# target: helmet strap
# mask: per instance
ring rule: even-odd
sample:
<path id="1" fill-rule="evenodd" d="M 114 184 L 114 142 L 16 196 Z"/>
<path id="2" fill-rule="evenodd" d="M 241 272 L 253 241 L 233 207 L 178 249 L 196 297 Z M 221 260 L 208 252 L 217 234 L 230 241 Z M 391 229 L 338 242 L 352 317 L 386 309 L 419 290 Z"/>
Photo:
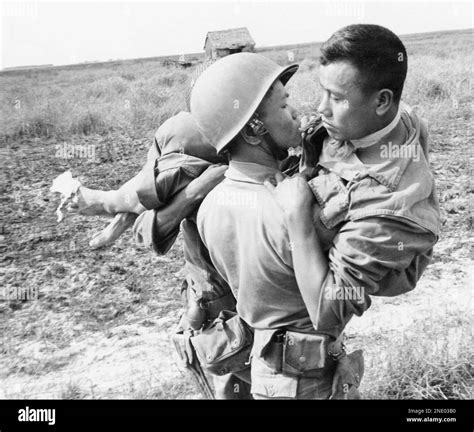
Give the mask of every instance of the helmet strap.
<path id="1" fill-rule="evenodd" d="M 261 136 L 267 134 L 268 132 L 264 124 L 259 118 L 258 113 L 255 113 L 253 117 L 251 118 L 247 124 L 252 130 L 253 134 L 256 136 Z"/>
<path id="2" fill-rule="evenodd" d="M 253 140 L 261 142 L 254 146 L 260 151 L 278 160 L 284 160 L 288 155 L 287 150 L 279 148 L 269 133 L 264 124 L 260 119 L 258 113 L 254 113 L 253 117 L 248 121 L 246 126 L 248 126 L 252 132 L 253 137 L 248 134 L 244 132 L 247 141 L 249 142 Z M 265 143 L 259 138 L 265 135 Z"/>

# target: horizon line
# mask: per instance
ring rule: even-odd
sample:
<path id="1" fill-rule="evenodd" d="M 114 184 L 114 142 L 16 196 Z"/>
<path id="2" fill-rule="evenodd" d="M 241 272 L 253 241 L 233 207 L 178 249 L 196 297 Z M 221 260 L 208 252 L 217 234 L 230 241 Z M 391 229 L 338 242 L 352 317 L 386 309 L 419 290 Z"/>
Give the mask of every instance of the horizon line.
<path id="1" fill-rule="evenodd" d="M 88 60 L 78 63 L 56 64 L 39 64 L 10 66 L 0 69 L 0 72 L 6 72 L 18 70 L 60 68 L 64 67 L 94 65 L 118 62 L 143 61 L 149 61 L 155 59 L 172 59 L 173 57 L 188 56 L 201 56 L 205 54 L 205 50 L 200 52 L 173 54 L 162 55 L 146 57 L 110 59 L 106 60 Z M 311 41 L 309 42 L 291 43 L 287 44 L 273 45 L 263 45 L 255 48 L 256 50 L 263 51 L 270 49 L 280 48 L 284 49 L 286 47 L 312 45 L 321 44 L 325 41 Z M 474 30 L 474 26 L 469 28 L 433 31 L 427 32 L 409 33 L 397 35 L 401 38 L 413 36 L 434 34 L 456 32 L 464 32 Z"/>

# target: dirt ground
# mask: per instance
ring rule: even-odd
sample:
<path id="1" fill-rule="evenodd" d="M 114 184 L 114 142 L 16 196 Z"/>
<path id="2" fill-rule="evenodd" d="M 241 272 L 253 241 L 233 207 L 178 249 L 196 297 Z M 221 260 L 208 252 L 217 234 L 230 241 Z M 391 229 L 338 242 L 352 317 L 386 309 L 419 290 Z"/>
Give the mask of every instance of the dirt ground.
<path id="1" fill-rule="evenodd" d="M 129 232 L 109 249 L 94 251 L 88 247 L 87 240 L 107 223 L 104 219 L 75 216 L 60 224 L 56 223 L 54 211 L 58 201 L 49 191 L 52 179 L 69 167 L 91 186 L 115 188 L 135 172 L 144 157 L 149 140 L 133 141 L 120 135 L 105 142 L 103 148 L 114 148 L 122 152 L 120 159 L 112 152 L 99 152 L 93 161 L 89 158 L 64 160 L 56 157 L 57 143 L 34 140 L 11 145 L 5 149 L 5 172 L 9 173 L 3 189 L 2 268 L 4 295 L 27 291 L 38 296 L 37 300 L 0 301 L 0 325 L 2 336 L 0 350 L 0 398 L 201 398 L 189 377 L 180 370 L 169 337 L 178 317 L 180 305 L 178 293 L 183 262 L 182 245 L 179 239 L 168 256 L 160 257 L 148 251 L 135 249 Z M 436 247 L 434 259 L 415 290 L 401 297 L 377 299 L 363 317 L 353 319 L 346 330 L 349 348 L 362 348 L 365 352 L 367 372 L 361 391 L 375 379 L 381 362 L 388 361 L 390 350 L 384 349 L 411 336 L 419 339 L 420 322 L 429 327 L 462 314 L 470 317 L 472 310 L 472 260 L 469 248 L 471 243 L 468 208 L 469 176 L 467 160 L 471 143 L 461 140 L 442 145 L 438 140 L 438 150 L 432 157 L 443 210 L 443 235 Z M 83 144 L 105 140 L 101 137 L 89 137 Z M 457 331 L 456 326 L 443 329 L 450 334 Z"/>
<path id="2" fill-rule="evenodd" d="M 127 135 L 125 131 L 91 135 L 67 134 L 67 145 L 87 150 L 70 157 L 63 152 L 65 142 L 57 138 L 16 138 L 0 142 L 1 210 L 0 243 L 0 398 L 202 398 L 191 379 L 180 369 L 169 337 L 178 320 L 180 308 L 179 290 L 184 262 L 180 237 L 167 256 L 158 256 L 149 251 L 135 248 L 129 231 L 110 248 L 94 251 L 87 246 L 90 237 L 108 224 L 105 219 L 74 216 L 58 225 L 55 212 L 59 199 L 48 191 L 56 175 L 69 169 L 88 186 L 103 189 L 117 188 L 137 172 L 144 160 L 154 132 Z M 431 263 L 413 292 L 394 298 L 374 298 L 371 308 L 361 317 L 353 318 L 346 331 L 348 349 L 363 348 L 367 370 L 360 390 L 367 398 L 387 397 L 380 389 L 391 385 L 390 378 L 399 361 L 403 363 L 403 351 L 419 351 L 419 361 L 431 362 L 442 355 L 453 358 L 454 364 L 472 350 L 472 231 L 470 206 L 473 192 L 470 167 L 474 142 L 472 131 L 472 95 L 445 79 L 460 79 L 470 85 L 462 61 L 470 56 L 463 40 L 448 51 L 449 40 L 434 46 L 430 39 L 419 47 L 414 42 L 409 48 L 415 51 L 411 68 L 414 72 L 407 84 L 408 103 L 419 102 L 429 120 L 431 143 L 431 163 L 436 179 L 441 209 L 442 232 Z M 309 81 L 314 82 L 313 63 L 308 62 L 291 91 L 303 100 L 316 98 L 307 92 Z M 49 88 L 69 90 L 76 80 L 72 72 L 56 73 L 44 86 L 44 99 L 49 102 Z M 7 96 L 14 101 L 22 79 L 6 77 L 4 82 L 10 85 Z M 96 79 L 105 86 L 99 70 L 84 87 L 95 89 Z M 172 95 L 175 80 L 167 80 L 166 89 Z M 137 115 L 138 121 L 149 109 L 147 104 Z M 424 57 L 427 51 L 440 45 L 439 51 Z M 136 74 L 137 83 L 143 71 L 138 64 Z M 149 88 L 155 88 L 158 81 L 150 80 Z M 453 71 L 446 71 L 448 63 L 453 65 Z M 446 53 L 457 57 L 452 62 Z M 144 99 L 145 89 L 137 97 Z M 455 105 L 448 98 L 456 96 Z M 117 93 L 119 102 L 124 94 Z M 149 68 L 153 79 L 153 64 Z M 69 101 L 68 92 L 63 99 Z"/>

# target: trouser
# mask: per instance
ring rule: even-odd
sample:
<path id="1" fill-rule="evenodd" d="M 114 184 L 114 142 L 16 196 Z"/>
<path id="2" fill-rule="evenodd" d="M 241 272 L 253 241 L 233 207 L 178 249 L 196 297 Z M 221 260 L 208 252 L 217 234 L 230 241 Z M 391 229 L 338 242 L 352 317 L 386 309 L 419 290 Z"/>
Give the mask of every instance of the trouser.
<path id="1" fill-rule="evenodd" d="M 260 359 L 253 357 L 251 367 L 251 379 L 252 381 L 251 392 L 254 399 L 329 399 L 331 392 L 333 379 L 334 375 L 335 365 L 321 369 L 319 375 L 306 376 L 303 374 L 299 376 L 292 376 L 284 374 L 271 367 Z"/>
<path id="2" fill-rule="evenodd" d="M 333 379 L 337 363 L 327 353 L 328 337 L 320 335 L 308 334 L 278 330 L 256 330 L 251 363 L 251 392 L 254 399 L 328 399 L 331 393 Z"/>
<path id="3" fill-rule="evenodd" d="M 221 376 L 213 375 L 213 380 L 216 399 L 245 400 L 252 399 L 250 381 L 250 367 L 245 370 L 230 374 L 223 375 Z"/>

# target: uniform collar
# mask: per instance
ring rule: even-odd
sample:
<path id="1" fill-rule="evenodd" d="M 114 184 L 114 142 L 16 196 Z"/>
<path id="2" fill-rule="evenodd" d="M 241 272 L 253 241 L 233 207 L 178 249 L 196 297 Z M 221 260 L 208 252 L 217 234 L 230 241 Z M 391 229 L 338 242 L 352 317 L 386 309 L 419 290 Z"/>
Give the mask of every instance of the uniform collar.
<path id="1" fill-rule="evenodd" d="M 259 164 L 247 162 L 240 162 L 231 160 L 229 163 L 229 169 L 226 171 L 225 176 L 227 178 L 234 181 L 251 183 L 258 184 L 263 184 L 264 181 L 277 173 L 282 173 L 278 169 Z"/>
<path id="2" fill-rule="evenodd" d="M 333 171 L 341 177 L 348 181 L 357 181 L 367 176 L 369 176 L 373 178 L 393 192 L 397 188 L 403 174 L 411 162 L 411 158 L 397 157 L 393 157 L 381 158 L 378 163 L 367 165 L 362 163 L 358 158 L 356 152 L 348 156 L 331 161 L 319 162 L 319 164 L 328 170 Z M 408 133 L 408 136 L 404 143 L 396 145 L 411 146 L 420 146 L 419 140 L 422 126 L 418 117 L 409 106 L 403 105 L 401 113 L 401 120 Z"/>

